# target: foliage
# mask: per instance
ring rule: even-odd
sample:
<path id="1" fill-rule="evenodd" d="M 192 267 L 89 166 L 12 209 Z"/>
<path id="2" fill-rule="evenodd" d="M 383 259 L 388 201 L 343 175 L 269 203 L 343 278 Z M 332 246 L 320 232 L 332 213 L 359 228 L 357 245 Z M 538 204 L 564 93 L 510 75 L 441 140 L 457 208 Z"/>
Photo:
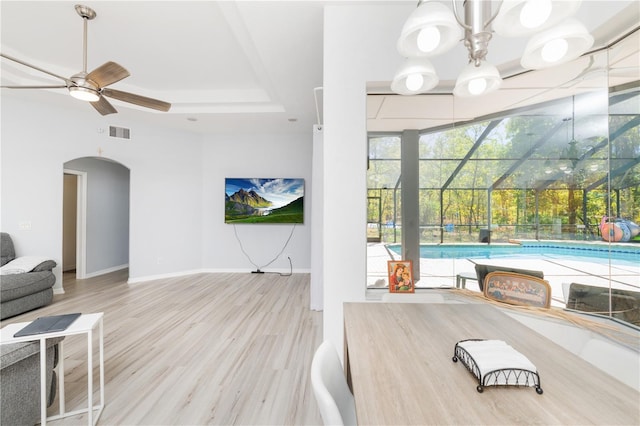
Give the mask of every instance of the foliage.
<path id="1" fill-rule="evenodd" d="M 472 239 L 482 229 L 491 226 L 494 235 L 504 235 L 504 239 L 518 236 L 533 238 L 598 238 L 598 224 L 603 216 L 620 216 L 640 223 L 640 129 L 636 121 L 640 110 L 630 114 L 612 115 L 609 120 L 609 134 L 592 134 L 582 137 L 594 120 L 589 117 L 567 117 L 533 113 L 501 119 L 485 137 L 481 138 L 490 122 L 477 122 L 422 135 L 419 144 L 419 221 L 422 241 L 439 242 L 440 238 L 451 240 Z M 401 173 L 399 136 L 370 138 L 368 178 L 368 223 L 381 223 L 382 238 L 398 238 L 402 205 L 399 187 Z M 608 179 L 608 163 L 612 178 Z"/>
<path id="2" fill-rule="evenodd" d="M 227 215 L 225 217 L 225 222 L 228 223 L 303 223 L 303 197 L 301 197 L 282 207 L 271 210 L 268 215 L 252 214 L 240 215 L 242 214 L 235 214 L 231 216 Z"/>

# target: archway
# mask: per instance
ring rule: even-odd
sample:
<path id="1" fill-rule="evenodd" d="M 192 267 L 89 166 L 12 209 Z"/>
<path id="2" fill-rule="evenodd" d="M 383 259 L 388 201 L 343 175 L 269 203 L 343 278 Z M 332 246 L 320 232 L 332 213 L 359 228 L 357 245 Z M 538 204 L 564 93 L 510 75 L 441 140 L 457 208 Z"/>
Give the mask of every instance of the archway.
<path id="1" fill-rule="evenodd" d="M 86 279 L 129 267 L 129 208 L 130 172 L 128 168 L 113 160 L 101 157 L 82 157 L 64 163 L 65 184 L 63 194 L 63 254 L 62 265 L 63 273 L 75 270 L 76 279 Z"/>

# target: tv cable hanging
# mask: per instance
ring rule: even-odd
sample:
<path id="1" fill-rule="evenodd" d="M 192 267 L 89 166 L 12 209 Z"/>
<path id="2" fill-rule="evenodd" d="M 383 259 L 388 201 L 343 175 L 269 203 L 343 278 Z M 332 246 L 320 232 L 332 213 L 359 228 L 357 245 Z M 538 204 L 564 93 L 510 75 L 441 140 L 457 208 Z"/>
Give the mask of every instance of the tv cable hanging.
<path id="1" fill-rule="evenodd" d="M 284 252 L 290 241 L 293 235 L 296 225 L 294 224 L 291 229 L 291 231 L 281 250 L 279 252 L 272 260 L 262 266 L 258 266 L 251 258 L 244 248 L 241 240 L 238 235 L 236 226 L 233 223 L 234 234 L 242 252 L 252 265 L 257 269 L 251 272 L 260 274 L 264 273 L 263 268 L 267 267 L 277 260 Z M 284 276 L 292 275 L 292 265 L 291 260 L 292 259 L 288 258 L 290 266 L 290 273 L 287 275 L 280 274 Z"/>

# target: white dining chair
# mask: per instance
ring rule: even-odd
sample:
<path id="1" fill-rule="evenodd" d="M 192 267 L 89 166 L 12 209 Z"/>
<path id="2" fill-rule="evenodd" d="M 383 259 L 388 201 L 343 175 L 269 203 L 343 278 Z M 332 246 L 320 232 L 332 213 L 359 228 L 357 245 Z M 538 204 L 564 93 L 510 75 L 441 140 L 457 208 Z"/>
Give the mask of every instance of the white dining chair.
<path id="1" fill-rule="evenodd" d="M 336 348 L 330 341 L 326 340 L 319 346 L 314 355 L 311 367 L 311 381 L 313 390 L 324 425 L 356 425 L 356 417 L 354 397 L 349 389 Z"/>

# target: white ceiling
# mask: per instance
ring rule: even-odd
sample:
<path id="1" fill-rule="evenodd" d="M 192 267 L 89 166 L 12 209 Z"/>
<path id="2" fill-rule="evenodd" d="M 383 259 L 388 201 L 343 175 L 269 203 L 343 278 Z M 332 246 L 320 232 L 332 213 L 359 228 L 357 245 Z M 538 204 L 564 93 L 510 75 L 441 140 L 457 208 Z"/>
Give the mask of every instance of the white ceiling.
<path id="1" fill-rule="evenodd" d="M 161 113 L 112 101 L 119 113 L 128 118 L 199 132 L 309 132 L 317 120 L 314 88 L 322 86 L 323 52 L 323 6 L 337 1 L 84 1 L 97 12 L 97 17 L 88 23 L 88 72 L 108 61 L 115 61 L 129 70 L 132 76 L 114 84 L 112 88 L 163 100 L 173 104 L 169 113 Z M 82 21 L 72 6 L 80 1 L 4 1 L 0 2 L 1 52 L 61 75 L 70 76 L 82 70 Z M 623 29 L 628 29 L 640 21 L 640 1 L 584 1 L 577 17 L 596 35 L 596 45 L 605 45 Z M 504 75 L 520 71 L 518 61 L 526 40 L 506 40 L 496 37 L 491 41 L 489 58 Z M 374 109 L 385 104 L 384 115 L 391 120 L 379 124 L 392 127 L 406 126 L 407 103 L 420 102 L 420 98 L 377 96 L 369 110 L 370 122 L 375 125 Z M 2 84 L 58 84 L 55 79 L 2 59 Z M 71 108 L 92 108 L 68 96 L 65 90 L 20 90 L 2 89 L 2 96 L 22 96 Z M 461 45 L 434 61 L 445 91 L 466 61 L 466 53 Z M 407 17 L 415 7 L 416 0 L 384 3 L 391 7 L 405 8 Z M 370 82 L 372 92 L 388 92 L 388 82 Z M 397 40 L 403 22 L 398 22 L 388 37 Z M 388 59 L 400 64 L 403 59 L 399 56 Z"/>

